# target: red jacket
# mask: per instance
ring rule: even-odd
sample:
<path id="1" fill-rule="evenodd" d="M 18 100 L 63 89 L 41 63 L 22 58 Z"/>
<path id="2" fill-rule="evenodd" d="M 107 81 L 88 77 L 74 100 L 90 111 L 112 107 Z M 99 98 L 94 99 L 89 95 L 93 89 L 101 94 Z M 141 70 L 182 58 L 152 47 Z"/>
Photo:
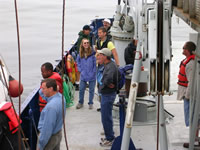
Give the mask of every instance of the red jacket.
<path id="1" fill-rule="evenodd" d="M 57 84 L 59 87 L 59 92 L 62 93 L 63 93 L 63 88 L 61 76 L 56 72 L 53 72 L 53 76 L 52 74 L 49 78 L 55 79 Z M 45 100 L 43 100 L 41 96 L 39 96 L 39 100 L 40 112 L 41 112 L 43 108 L 44 108 L 47 103 Z"/>
<path id="2" fill-rule="evenodd" d="M 178 82 L 177 82 L 179 85 L 187 87 L 188 86 L 188 82 L 185 70 L 187 63 L 189 63 L 190 60 L 194 60 L 195 56 L 196 55 L 192 55 L 190 56 L 182 61 L 181 61 L 179 73 L 178 78 Z"/>

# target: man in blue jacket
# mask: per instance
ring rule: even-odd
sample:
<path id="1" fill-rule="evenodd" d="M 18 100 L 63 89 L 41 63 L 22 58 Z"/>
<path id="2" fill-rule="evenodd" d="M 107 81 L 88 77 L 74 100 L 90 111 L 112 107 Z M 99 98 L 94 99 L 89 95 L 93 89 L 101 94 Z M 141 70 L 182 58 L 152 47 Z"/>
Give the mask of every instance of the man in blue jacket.
<path id="1" fill-rule="evenodd" d="M 44 80 L 43 80 L 41 84 L 41 88 L 42 87 L 39 92 L 42 97 L 47 101 L 47 104 L 43 110 L 42 110 L 38 125 L 38 129 L 40 133 L 39 137 L 37 150 L 60 150 L 60 144 L 62 137 L 62 131 L 61 131 L 63 123 L 63 114 L 65 117 L 65 110 L 66 112 L 65 103 L 65 99 L 64 102 L 64 106 L 62 106 L 62 96 L 58 91 L 56 81 L 55 79 L 48 78 Z M 63 112 L 63 107 L 64 109 L 64 115 Z"/>

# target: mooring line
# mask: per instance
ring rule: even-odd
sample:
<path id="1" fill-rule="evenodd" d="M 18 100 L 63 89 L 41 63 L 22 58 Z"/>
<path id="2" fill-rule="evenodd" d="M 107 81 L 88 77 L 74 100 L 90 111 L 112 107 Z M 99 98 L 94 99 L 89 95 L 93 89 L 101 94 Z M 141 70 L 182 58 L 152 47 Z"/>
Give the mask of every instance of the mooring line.
<path id="1" fill-rule="evenodd" d="M 65 0 L 63 0 L 63 4 L 62 17 L 62 53 L 61 55 L 62 59 L 62 63 L 61 68 L 62 66 L 61 73 L 62 79 L 63 81 L 64 75 L 64 29 L 65 25 L 64 27 L 65 19 Z M 66 129 L 65 118 L 64 107 L 66 107 L 64 104 L 64 96 L 62 93 L 62 105 L 63 123 L 64 134 L 65 142 L 67 150 L 69 150 L 67 139 L 66 133 Z"/>

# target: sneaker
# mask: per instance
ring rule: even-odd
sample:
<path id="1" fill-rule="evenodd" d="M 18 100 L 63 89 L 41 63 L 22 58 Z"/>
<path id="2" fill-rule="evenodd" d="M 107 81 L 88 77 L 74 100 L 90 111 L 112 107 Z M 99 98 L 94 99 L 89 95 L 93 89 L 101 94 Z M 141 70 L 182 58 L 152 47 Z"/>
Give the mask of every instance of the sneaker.
<path id="1" fill-rule="evenodd" d="M 105 138 L 102 138 L 100 139 L 102 143 L 103 142 L 107 139 Z"/>
<path id="2" fill-rule="evenodd" d="M 112 146 L 114 140 L 111 141 L 105 140 L 101 142 L 100 141 L 100 146 L 104 147 L 108 147 Z"/>
<path id="3" fill-rule="evenodd" d="M 83 104 L 79 103 L 78 103 L 76 107 L 76 109 L 79 109 L 83 107 Z"/>
<path id="4" fill-rule="evenodd" d="M 89 104 L 89 109 L 93 109 L 93 104 Z"/>

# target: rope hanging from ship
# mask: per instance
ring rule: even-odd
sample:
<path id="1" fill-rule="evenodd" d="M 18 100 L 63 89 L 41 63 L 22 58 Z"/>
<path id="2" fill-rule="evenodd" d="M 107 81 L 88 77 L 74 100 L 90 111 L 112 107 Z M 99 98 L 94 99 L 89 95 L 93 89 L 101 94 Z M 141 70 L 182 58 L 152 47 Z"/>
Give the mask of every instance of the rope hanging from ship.
<path id="1" fill-rule="evenodd" d="M 30 149 L 30 147 L 26 139 L 20 123 L 21 113 L 21 96 L 20 92 L 21 86 L 21 54 L 20 41 L 19 26 L 18 13 L 17 4 L 17 0 L 14 0 L 15 8 L 16 25 L 17 33 L 18 50 L 18 59 L 19 75 L 19 92 L 18 90 L 19 94 L 19 119 L 18 119 L 20 132 L 18 132 L 19 141 L 18 139 L 19 146 L 19 150 L 21 150 L 21 144 L 20 140 L 21 138 L 21 134 L 22 134 L 24 141 L 23 142 L 25 148 L 25 146 L 24 142 L 25 140 L 25 142 L 29 149 Z M 13 103 L 12 99 L 11 99 L 13 107 L 14 107 L 14 110 L 16 112 L 15 108 L 13 104 Z"/>
<path id="2" fill-rule="evenodd" d="M 64 30 L 65 16 L 65 0 L 63 0 L 63 4 L 62 15 L 62 45 L 61 43 L 62 47 L 61 53 L 62 59 L 62 64 L 61 75 L 63 80 L 64 76 Z M 68 145 L 66 133 L 66 128 L 64 114 L 64 106 L 65 108 L 64 101 L 64 96 L 62 93 L 62 107 L 63 125 L 64 134 L 65 142 L 67 150 L 69 150 Z"/>

